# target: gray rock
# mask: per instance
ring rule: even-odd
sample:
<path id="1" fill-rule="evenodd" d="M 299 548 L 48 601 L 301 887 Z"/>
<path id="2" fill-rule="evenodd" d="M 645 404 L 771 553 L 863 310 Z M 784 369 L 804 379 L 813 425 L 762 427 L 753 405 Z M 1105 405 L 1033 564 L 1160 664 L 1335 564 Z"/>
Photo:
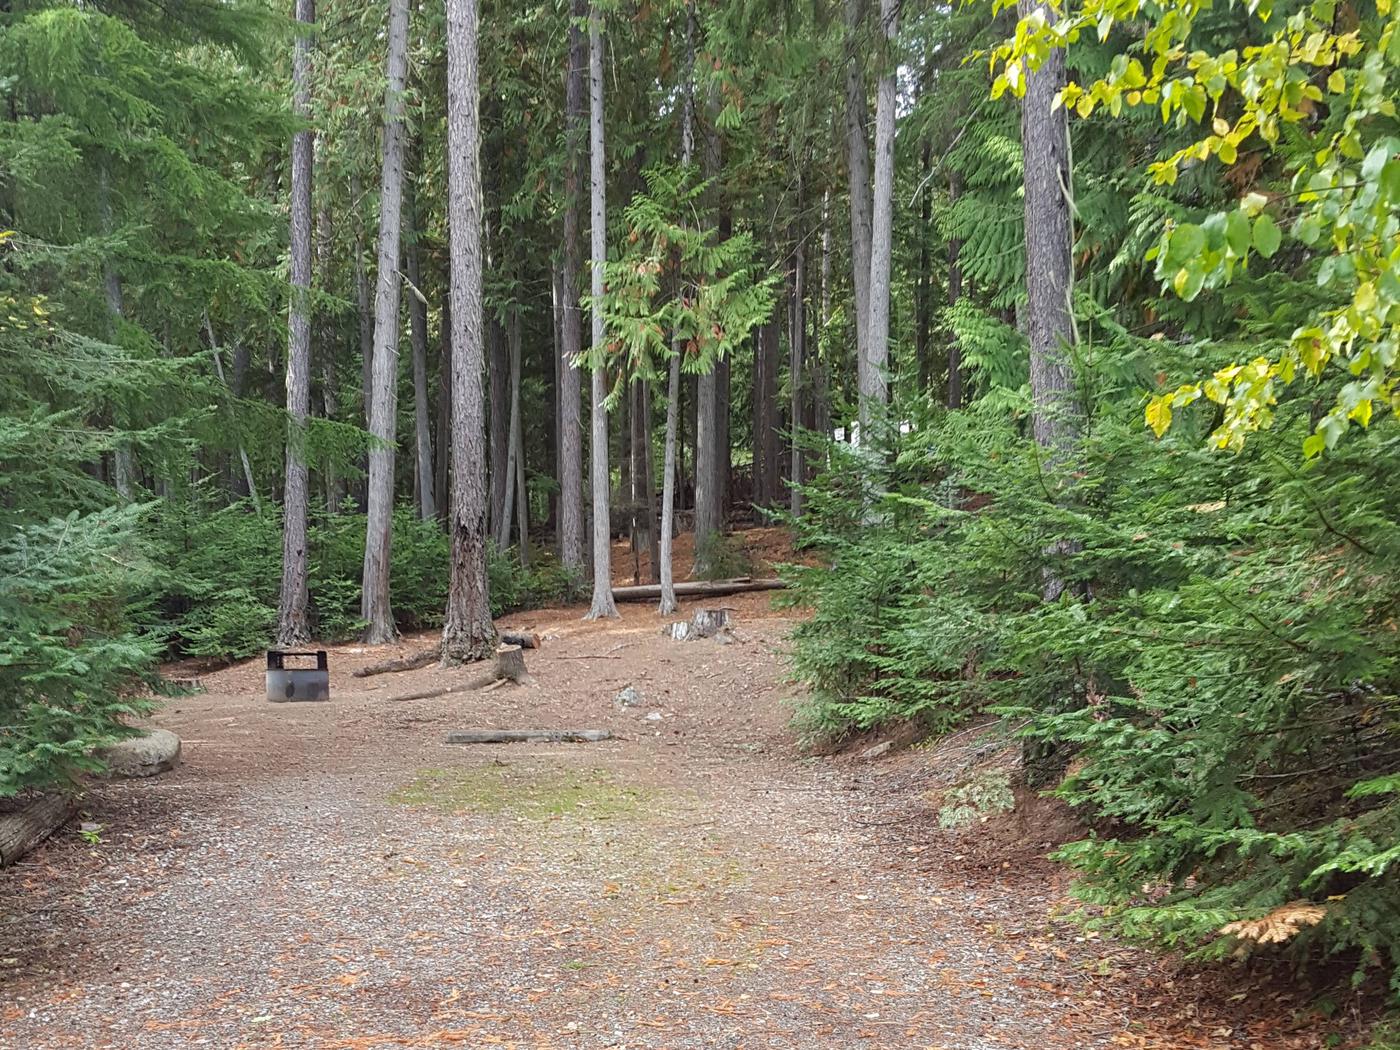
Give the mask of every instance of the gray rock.
<path id="1" fill-rule="evenodd" d="M 167 730 L 157 728 L 148 730 L 141 735 L 119 741 L 102 750 L 100 756 L 107 766 L 109 776 L 120 777 L 148 777 L 171 770 L 180 762 L 181 744 L 179 737 Z"/>
<path id="2" fill-rule="evenodd" d="M 890 751 L 893 745 L 892 741 L 886 740 L 867 748 L 861 752 L 859 758 L 864 761 L 872 761 L 881 757 Z"/>
<path id="3" fill-rule="evenodd" d="M 652 711 L 645 716 L 645 720 L 652 721 L 662 721 L 663 715 L 658 711 Z"/>
<path id="4" fill-rule="evenodd" d="M 629 684 L 616 694 L 614 702 L 618 707 L 627 708 L 639 705 L 643 702 L 643 696 L 635 686 Z"/>

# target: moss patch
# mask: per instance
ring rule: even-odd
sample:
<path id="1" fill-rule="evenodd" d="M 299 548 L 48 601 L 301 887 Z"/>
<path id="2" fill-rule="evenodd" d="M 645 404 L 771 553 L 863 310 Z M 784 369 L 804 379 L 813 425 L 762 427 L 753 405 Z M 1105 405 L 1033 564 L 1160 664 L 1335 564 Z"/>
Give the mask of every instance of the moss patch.
<path id="1" fill-rule="evenodd" d="M 517 770 L 511 767 L 488 766 L 484 767 L 430 768 L 420 769 L 414 779 L 388 797 L 392 803 L 411 806 L 428 806 L 450 812 L 466 811 L 490 814 L 510 813 L 529 819 L 545 820 L 568 816 L 597 820 L 625 818 L 636 813 L 649 793 L 643 788 L 620 784 L 605 770 Z"/>

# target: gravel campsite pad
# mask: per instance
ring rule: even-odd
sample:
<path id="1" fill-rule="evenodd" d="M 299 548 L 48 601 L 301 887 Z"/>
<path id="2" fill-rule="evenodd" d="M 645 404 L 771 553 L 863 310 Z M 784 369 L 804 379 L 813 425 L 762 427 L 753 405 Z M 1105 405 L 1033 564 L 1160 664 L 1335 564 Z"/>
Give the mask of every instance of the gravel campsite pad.
<path id="1" fill-rule="evenodd" d="M 388 698 L 468 679 L 480 670 L 423 670 L 353 679 L 352 669 L 433 642 L 427 635 L 393 649 L 334 648 L 331 703 L 268 704 L 257 660 L 204 676 L 202 693 L 169 701 L 155 720 L 184 738 L 184 765 L 158 780 L 103 784 L 85 800 L 84 836 L 70 829 L 0 878 L 6 935 L 0 991 L 0 1045 L 8 1048 L 343 1047 L 930 1047 L 954 1050 L 1163 1046 L 1259 1046 L 1244 1028 L 1158 1038 L 1134 974 L 1139 955 L 1089 940 L 1053 914 L 1063 902 L 1064 875 L 1050 865 L 969 874 L 928 818 L 909 823 L 908 763 L 804 755 L 792 741 L 780 653 L 789 623 L 770 610 L 766 594 L 724 599 L 738 625 L 732 639 L 673 642 L 650 607 L 628 606 L 620 624 L 581 624 L 577 609 L 536 612 L 509 621 L 544 636 L 526 684 L 397 703 Z M 446 745 L 450 728 L 606 728 L 615 738 L 597 744 Z"/>

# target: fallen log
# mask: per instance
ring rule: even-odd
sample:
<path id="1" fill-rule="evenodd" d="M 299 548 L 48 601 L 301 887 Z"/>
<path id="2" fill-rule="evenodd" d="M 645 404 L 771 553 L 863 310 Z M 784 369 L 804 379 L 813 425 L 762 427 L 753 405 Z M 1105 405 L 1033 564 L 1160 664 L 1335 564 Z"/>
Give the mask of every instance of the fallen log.
<path id="1" fill-rule="evenodd" d="M 518 729 L 474 729 L 449 732 L 446 742 L 456 744 L 506 743 L 537 742 L 601 742 L 612 738 L 611 731 L 603 729 L 561 730 L 539 729 L 522 730 Z"/>
<path id="2" fill-rule="evenodd" d="M 30 851 L 65 823 L 76 811 L 76 802 L 68 795 L 50 794 L 38 798 L 17 812 L 0 818 L 0 867 L 8 866 Z"/>
<path id="3" fill-rule="evenodd" d="M 784 589 L 787 585 L 785 581 L 775 578 L 756 579 L 744 577 L 732 579 L 713 581 L 696 581 L 674 584 L 674 592 L 677 597 L 715 597 L 745 592 Z M 612 593 L 615 601 L 642 601 L 659 599 L 661 593 L 660 584 L 614 587 Z"/>
<path id="4" fill-rule="evenodd" d="M 357 669 L 351 673 L 353 677 L 362 678 L 388 673 L 396 673 L 419 669 L 438 661 L 441 656 L 441 644 L 404 657 L 391 659 Z M 499 633 L 498 638 L 502 644 L 518 646 L 524 649 L 541 649 L 542 641 L 538 634 L 524 632 L 504 631 Z"/>

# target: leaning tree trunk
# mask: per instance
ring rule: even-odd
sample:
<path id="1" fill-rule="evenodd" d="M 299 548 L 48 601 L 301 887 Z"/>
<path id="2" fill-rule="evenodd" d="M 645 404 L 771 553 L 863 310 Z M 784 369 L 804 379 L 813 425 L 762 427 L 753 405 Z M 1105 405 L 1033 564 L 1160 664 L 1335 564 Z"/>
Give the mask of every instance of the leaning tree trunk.
<path id="1" fill-rule="evenodd" d="M 587 14 L 587 0 L 572 0 L 573 19 L 568 30 L 569 67 L 566 76 L 565 123 L 566 127 L 565 202 L 563 221 L 562 297 L 560 402 L 559 533 L 560 558 L 565 568 L 581 573 L 584 567 L 584 528 L 582 464 L 581 374 L 576 362 L 582 348 L 582 321 L 579 300 L 579 236 L 584 145 L 584 69 L 588 58 L 578 21 Z"/>
<path id="2" fill-rule="evenodd" d="M 291 148 L 289 337 L 286 376 L 286 404 L 289 420 L 283 518 L 283 558 L 276 643 L 284 648 L 303 644 L 310 636 L 308 617 L 307 519 L 308 515 L 308 470 L 305 455 L 305 431 L 309 405 L 311 352 L 312 188 L 314 142 L 310 127 L 295 132 Z M 302 122 L 310 120 L 311 98 L 310 70 L 311 28 L 315 21 L 314 0 L 296 0 L 296 20 L 300 28 L 294 44 L 293 71 L 294 90 L 293 115 Z"/>
<path id="3" fill-rule="evenodd" d="M 867 335 L 870 305 L 869 278 L 870 273 L 872 228 L 870 170 L 870 153 L 866 130 L 868 112 L 863 62 L 860 58 L 859 40 L 864 0 L 845 0 L 847 64 L 845 86 L 845 111 L 850 199 L 852 279 L 857 339 L 857 363 L 858 389 L 865 390 Z"/>
<path id="4" fill-rule="evenodd" d="M 488 314 L 486 319 L 487 375 L 489 386 L 489 410 L 488 431 L 489 439 L 490 525 L 499 551 L 508 543 L 508 525 L 502 539 L 502 522 L 509 496 L 509 477 L 510 425 L 508 404 L 510 395 L 509 356 L 504 330 L 496 318 Z M 493 266 L 489 248 L 486 258 L 487 270 Z"/>
<path id="5" fill-rule="evenodd" d="M 447 42 L 447 127 L 449 250 L 451 313 L 452 478 L 449 529 L 451 546 L 449 590 L 443 631 L 442 660 L 445 666 L 488 657 L 495 649 L 495 631 L 490 612 L 487 573 L 487 495 L 483 453 L 485 436 L 482 373 L 484 364 L 482 337 L 483 268 L 478 69 L 478 0 L 446 0 Z"/>
<path id="6" fill-rule="evenodd" d="M 593 524 L 593 597 L 586 619 L 618 616 L 611 589 L 608 435 L 606 407 L 606 365 L 600 361 L 591 372 L 591 476 Z M 601 301 L 605 289 L 604 270 L 606 259 L 606 195 L 605 182 L 602 13 L 590 4 L 589 31 L 591 253 L 591 291 L 595 304 Z M 605 323 L 602 310 L 595 305 L 591 311 L 593 347 L 600 351 L 605 343 Z"/>
<path id="7" fill-rule="evenodd" d="M 892 235 L 896 88 L 896 71 L 892 44 L 897 30 L 898 0 L 881 0 L 880 11 L 883 42 L 881 75 L 877 86 L 872 233 L 870 257 L 868 347 L 861 360 L 864 367 L 859 393 L 859 413 L 862 426 L 862 440 L 870 446 L 869 426 L 877 413 L 888 401 L 887 381 Z"/>
<path id="8" fill-rule="evenodd" d="M 380 223 L 376 281 L 373 374 L 370 432 L 376 443 L 369 452 L 366 539 L 363 567 L 361 615 L 367 624 L 363 639 L 372 645 L 395 641 L 397 634 L 390 603 L 390 577 L 396 426 L 400 280 L 398 271 L 406 130 L 403 97 L 407 82 L 408 0 L 390 0 L 387 42 L 388 87 L 386 91 L 380 205 Z"/>
<path id="9" fill-rule="evenodd" d="M 436 517 L 436 506 L 427 371 L 427 349 L 428 333 L 427 302 L 422 290 L 419 241 L 421 234 L 417 211 L 416 193 L 408 209 L 413 232 L 407 248 L 407 276 L 411 285 L 409 301 L 415 419 L 415 461 L 418 492 L 418 507 L 421 520 L 430 521 Z"/>

